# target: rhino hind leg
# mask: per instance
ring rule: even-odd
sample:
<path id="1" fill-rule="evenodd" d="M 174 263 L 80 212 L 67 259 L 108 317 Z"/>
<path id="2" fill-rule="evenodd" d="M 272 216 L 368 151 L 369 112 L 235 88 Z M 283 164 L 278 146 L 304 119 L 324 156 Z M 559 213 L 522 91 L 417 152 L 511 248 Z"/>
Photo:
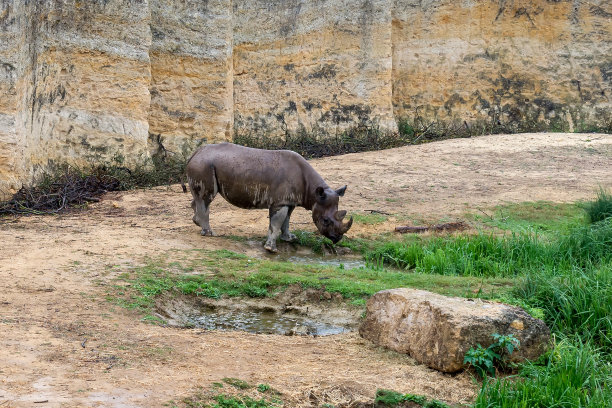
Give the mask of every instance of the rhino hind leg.
<path id="1" fill-rule="evenodd" d="M 277 240 L 281 234 L 284 222 L 288 218 L 289 208 L 288 206 L 284 206 L 279 208 L 270 208 L 270 221 L 268 235 L 266 243 L 264 244 L 264 248 L 269 251 L 274 253 L 278 252 L 276 244 Z"/>
<path id="2" fill-rule="evenodd" d="M 291 214 L 294 209 L 294 207 L 288 207 L 288 210 L 287 215 L 282 225 L 281 230 L 281 234 L 280 239 L 287 242 L 294 242 L 298 239 L 297 238 L 293 233 L 289 232 L 289 223 Z"/>

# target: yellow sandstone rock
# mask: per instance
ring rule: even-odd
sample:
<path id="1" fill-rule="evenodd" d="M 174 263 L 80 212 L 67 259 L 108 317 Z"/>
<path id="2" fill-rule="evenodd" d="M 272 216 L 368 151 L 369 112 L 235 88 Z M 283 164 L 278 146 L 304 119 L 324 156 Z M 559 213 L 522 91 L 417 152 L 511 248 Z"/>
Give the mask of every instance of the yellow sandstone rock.
<path id="1" fill-rule="evenodd" d="M 45 1 L 6 0 L 0 4 L 0 196 L 8 195 L 54 164 L 120 160 L 127 167 L 142 162 L 162 148 L 177 153 L 190 152 L 197 144 L 231 139 L 234 134 L 281 136 L 302 131 L 332 138 L 353 127 L 374 127 L 386 131 L 398 131 L 398 122 L 419 126 L 437 125 L 439 131 L 466 129 L 475 132 L 537 130 L 541 129 L 576 131 L 611 129 L 612 123 L 612 8 L 607 0 L 584 2 L 535 0 L 492 1 L 342 0 L 233 0 L 183 1 L 165 0 Z"/>

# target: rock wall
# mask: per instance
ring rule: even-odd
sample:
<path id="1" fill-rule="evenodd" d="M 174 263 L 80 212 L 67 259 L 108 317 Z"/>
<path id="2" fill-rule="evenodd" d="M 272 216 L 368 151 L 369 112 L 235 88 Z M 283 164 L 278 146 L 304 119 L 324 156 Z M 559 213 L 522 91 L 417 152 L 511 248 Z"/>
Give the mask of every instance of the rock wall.
<path id="1" fill-rule="evenodd" d="M 569 131 L 612 128 L 612 7 L 608 0 L 479 0 L 86 0 L 0 0 L 0 195 L 11 193 L 54 163 L 116 160 L 130 166 L 142 162 L 161 148 L 178 153 L 191 150 L 198 143 L 231 139 L 235 132 L 274 136 L 301 131 L 332 137 L 348 128 L 370 125 L 396 132 L 399 119 L 513 130 L 546 129 Z"/>
<path id="2" fill-rule="evenodd" d="M 612 80 L 612 4 L 606 0 L 583 1 L 579 0 L 499 0 L 495 1 L 411 0 L 395 0 L 393 14 L 393 102 L 396 117 L 423 117 L 426 121 L 437 120 L 474 124 L 499 124 L 511 131 L 542 129 L 573 131 L 612 126 L 611 104 Z"/>
<path id="3" fill-rule="evenodd" d="M 392 64 L 391 22 L 391 4 L 385 0 L 234 0 L 234 84 L 235 130 L 239 132 L 251 132 L 280 135 L 304 128 L 308 131 L 317 130 L 334 134 L 349 127 L 378 122 L 383 129 L 396 129 L 393 115 L 391 78 Z"/>
<path id="4" fill-rule="evenodd" d="M 151 12 L 151 27 L 152 45 L 150 50 L 151 68 L 151 103 L 149 117 L 152 153 L 159 147 L 158 142 L 170 151 L 177 152 L 191 149 L 200 140 L 211 141 L 232 139 L 233 126 L 232 8 L 229 0 L 149 0 Z"/>
<path id="5" fill-rule="evenodd" d="M 49 0 L 24 1 L 3 1 L 0 16 L 0 31 L 11 36 L 7 45 L 4 41 L 0 64 L 8 74 L 2 76 L 0 86 L 8 88 L 7 106 L 1 104 L 3 118 L 0 122 L 0 156 L 8 156 L 9 160 L 0 162 L 0 192 L 11 192 L 50 166 L 67 161 L 80 164 L 116 158 L 131 166 L 147 155 L 150 67 L 148 51 L 150 46 L 149 11 L 145 0 L 108 0 L 93 1 Z"/>
<path id="6" fill-rule="evenodd" d="M 13 5 L 11 1 L 5 0 L 0 0 L 1 9 L 0 10 L 0 190 L 16 186 L 23 171 L 24 140 L 21 136 L 23 132 L 18 127 L 18 115 L 22 109 L 21 98 L 23 83 L 23 65 L 21 61 L 25 41 L 24 32 L 18 28 L 23 23 L 19 17 L 24 15 L 23 5 Z"/>

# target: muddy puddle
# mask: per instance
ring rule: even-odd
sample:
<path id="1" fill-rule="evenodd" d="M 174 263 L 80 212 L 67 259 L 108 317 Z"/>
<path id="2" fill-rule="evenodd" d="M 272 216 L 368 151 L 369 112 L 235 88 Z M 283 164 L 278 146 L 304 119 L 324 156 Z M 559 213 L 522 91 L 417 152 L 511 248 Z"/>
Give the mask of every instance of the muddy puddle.
<path id="1" fill-rule="evenodd" d="M 272 254 L 265 257 L 269 259 L 283 262 L 287 262 L 311 265 L 325 266 L 338 267 L 346 269 L 353 269 L 365 267 L 366 265 L 364 260 L 357 258 L 337 255 L 321 254 L 283 254 L 281 253 L 276 255 Z"/>
<path id="2" fill-rule="evenodd" d="M 353 269 L 366 267 L 365 261 L 359 256 L 351 254 L 347 248 L 339 247 L 334 250 L 338 253 L 329 253 L 317 254 L 306 248 L 299 247 L 294 244 L 278 242 L 279 253 L 273 254 L 263 250 L 256 256 L 263 259 L 282 262 L 289 262 L 299 264 L 323 266 L 336 267 L 347 269 Z M 247 242 L 252 249 L 262 247 L 262 242 L 251 240 Z"/>
<path id="3" fill-rule="evenodd" d="M 261 310 L 222 310 L 211 307 L 203 307 L 186 316 L 187 324 L 193 327 L 211 330 L 236 330 L 259 334 L 305 335 L 322 336 L 342 333 L 350 330 L 345 327 L 314 320 L 304 316 L 279 313 L 275 311 Z"/>
<path id="4" fill-rule="evenodd" d="M 290 290 L 273 299 L 240 299 L 230 298 L 217 300 L 187 297 L 161 299 L 157 304 L 158 316 L 164 319 L 171 326 L 198 328 L 209 330 L 242 331 L 259 334 L 304 335 L 324 336 L 354 331 L 358 325 L 362 309 L 343 306 L 340 302 L 332 300 L 318 302 L 313 299 L 322 299 L 319 294 L 303 292 L 294 297 Z"/>

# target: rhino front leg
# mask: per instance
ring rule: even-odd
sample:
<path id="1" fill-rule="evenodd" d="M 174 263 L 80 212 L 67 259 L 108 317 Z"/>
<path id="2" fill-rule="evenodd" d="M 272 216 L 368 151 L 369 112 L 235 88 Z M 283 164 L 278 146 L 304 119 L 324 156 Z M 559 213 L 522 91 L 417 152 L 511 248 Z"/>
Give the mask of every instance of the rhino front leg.
<path id="1" fill-rule="evenodd" d="M 287 242 L 293 242 L 297 240 L 297 238 L 294 234 L 289 232 L 289 226 L 290 218 L 291 214 L 295 207 L 288 207 L 288 210 L 287 215 L 281 229 L 281 234 L 280 239 Z"/>
<path id="2" fill-rule="evenodd" d="M 213 232 L 210 227 L 209 222 L 209 215 L 210 205 L 216 194 L 216 186 L 213 181 L 213 187 L 207 190 L 201 183 L 193 185 L 190 182 L 190 188 L 193 198 L 191 206 L 194 211 L 194 215 L 192 219 L 195 224 L 201 227 L 201 235 L 206 236 L 214 236 Z"/>
<path id="3" fill-rule="evenodd" d="M 193 222 L 197 225 L 201 227 L 201 235 L 206 236 L 214 236 L 213 232 L 209 224 L 210 202 L 206 203 L 203 199 L 194 199 L 192 202 L 192 207 L 194 210 Z"/>
<path id="4" fill-rule="evenodd" d="M 269 228 L 267 240 L 265 244 L 264 243 L 264 248 L 269 251 L 275 253 L 277 252 L 276 242 L 281 234 L 282 228 L 285 221 L 287 217 L 289 210 L 289 206 L 284 206 L 279 208 L 270 208 L 269 218 L 270 218 Z"/>

